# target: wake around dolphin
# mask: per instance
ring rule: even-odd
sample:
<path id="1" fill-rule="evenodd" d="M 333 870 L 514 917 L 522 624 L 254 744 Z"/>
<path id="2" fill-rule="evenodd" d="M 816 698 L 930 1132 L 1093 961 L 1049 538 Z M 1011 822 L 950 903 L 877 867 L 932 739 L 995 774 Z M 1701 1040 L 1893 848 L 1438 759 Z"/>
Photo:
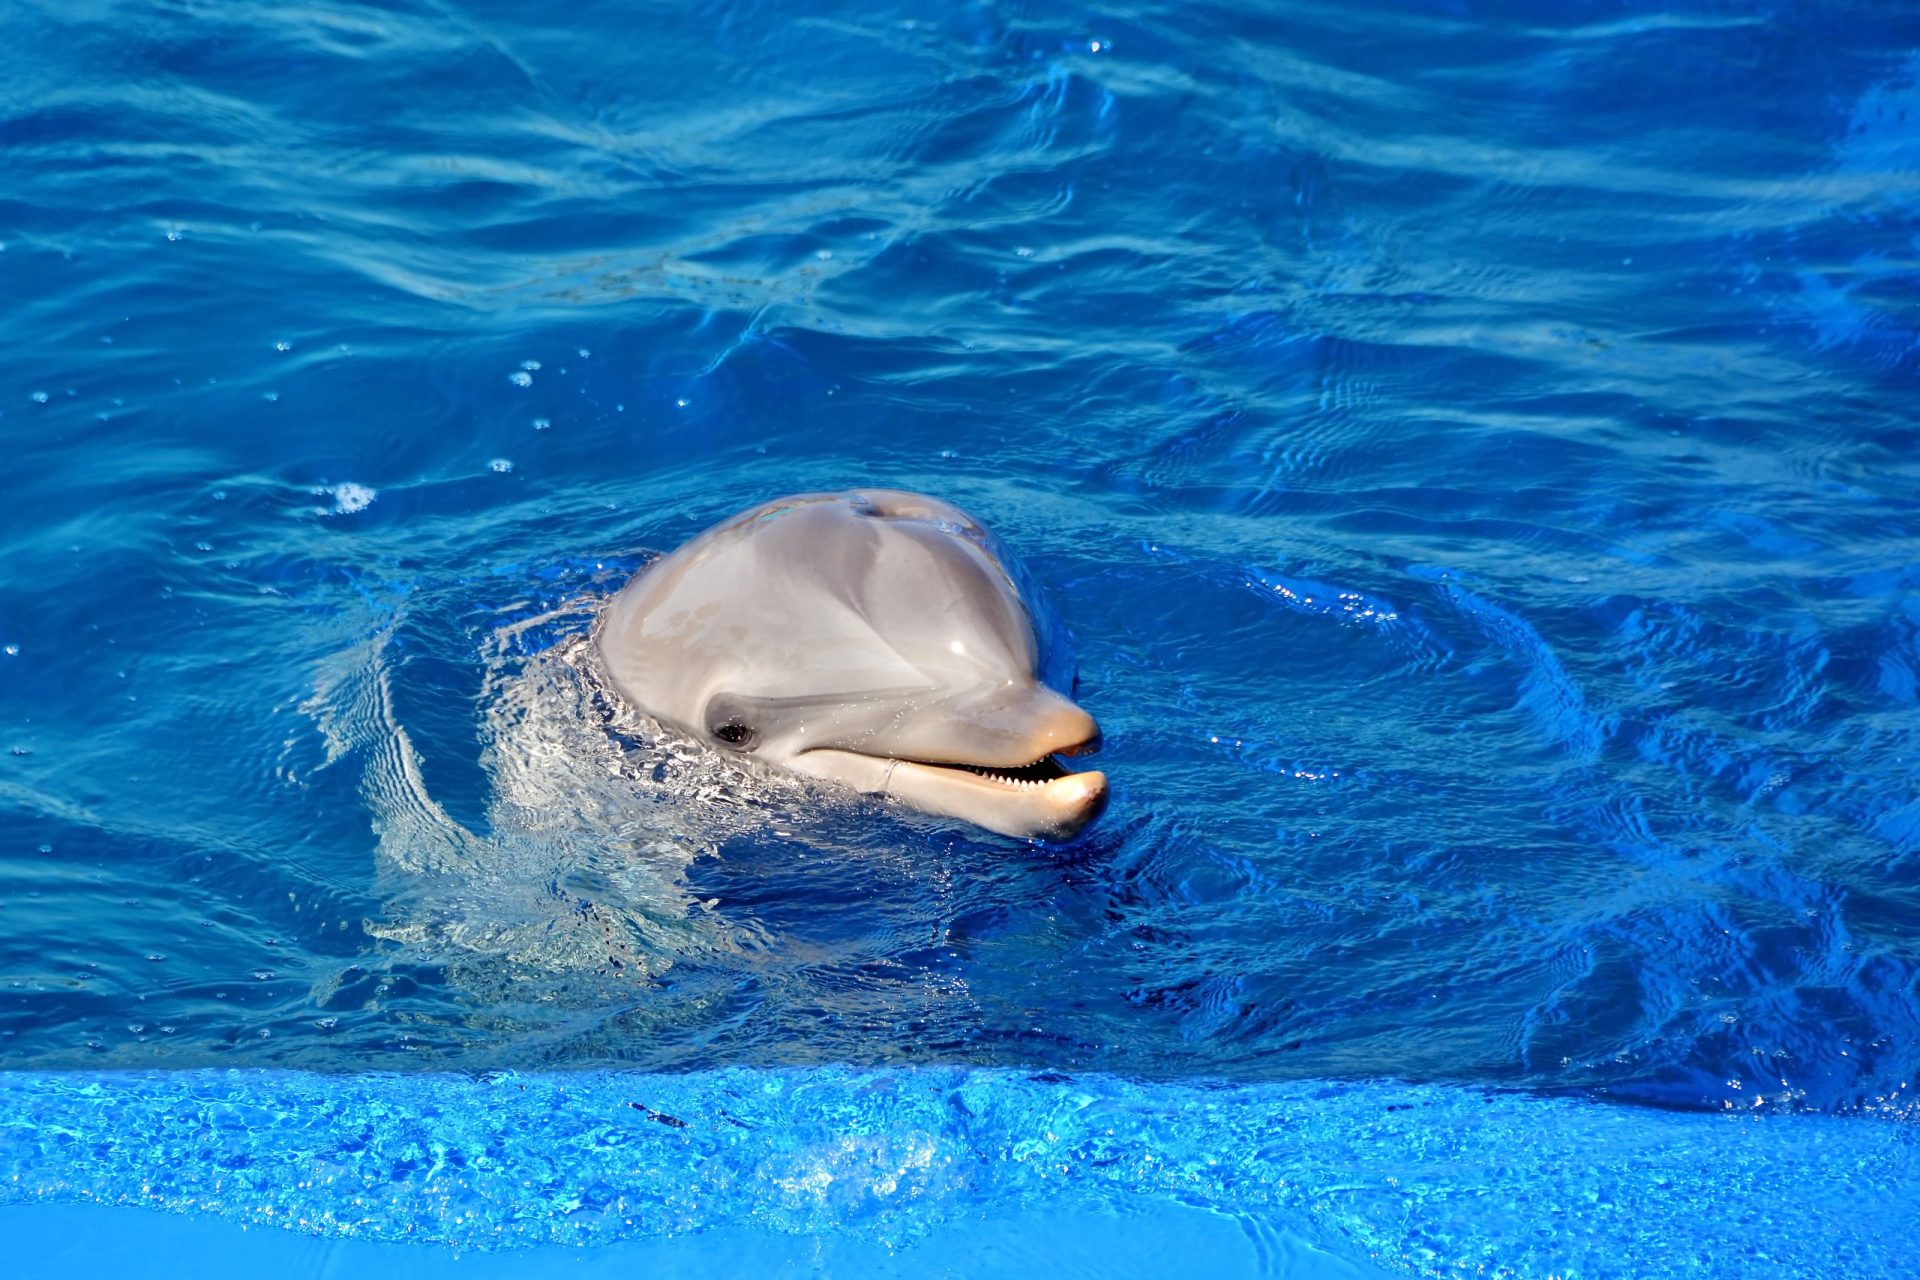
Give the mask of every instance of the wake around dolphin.
<path id="1" fill-rule="evenodd" d="M 1092 717 L 1045 680 L 1046 645 L 1033 601 L 997 540 L 967 514 L 939 500 L 896 490 L 861 490 L 785 497 L 733 516 L 641 571 L 609 604 L 597 633 L 598 654 L 615 688 L 634 708 L 724 754 L 759 761 L 1013 836 L 1066 839 L 1099 816 L 1109 791 L 1102 772 L 1070 772 L 1058 760 L 1095 751 L 1101 735 Z"/>

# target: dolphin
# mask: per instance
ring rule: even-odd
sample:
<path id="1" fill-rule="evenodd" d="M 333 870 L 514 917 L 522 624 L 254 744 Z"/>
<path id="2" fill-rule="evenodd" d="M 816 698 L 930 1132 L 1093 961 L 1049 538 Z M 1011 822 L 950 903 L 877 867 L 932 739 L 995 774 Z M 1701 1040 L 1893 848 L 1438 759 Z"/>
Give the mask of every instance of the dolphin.
<path id="1" fill-rule="evenodd" d="M 1015 837 L 1069 839 L 1099 815 L 1108 797 L 1107 779 L 1098 771 L 1071 772 L 1058 761 L 1097 750 L 1101 733 L 1090 715 L 1048 682 L 1056 663 L 1034 594 L 1020 585 L 1025 576 L 984 526 L 944 501 L 897 490 L 865 489 L 785 497 L 734 515 L 642 570 L 609 602 L 594 636 L 601 663 L 615 690 L 632 708 L 728 756 L 761 762 Z"/>

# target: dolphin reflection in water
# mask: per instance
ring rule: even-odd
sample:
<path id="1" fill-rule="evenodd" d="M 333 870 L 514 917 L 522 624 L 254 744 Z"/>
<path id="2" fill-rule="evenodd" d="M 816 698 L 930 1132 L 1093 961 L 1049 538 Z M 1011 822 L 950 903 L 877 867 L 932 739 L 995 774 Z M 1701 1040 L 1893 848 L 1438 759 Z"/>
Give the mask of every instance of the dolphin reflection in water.
<path id="1" fill-rule="evenodd" d="M 1023 574 L 988 530 L 949 503 L 908 492 L 877 489 L 783 497 L 725 520 L 641 571 L 610 603 L 595 634 L 599 660 L 616 692 L 634 709 L 728 756 L 771 765 L 1012 836 L 1069 839 L 1100 814 L 1109 792 L 1102 772 L 1072 772 L 1060 761 L 1096 750 L 1101 736 L 1093 718 L 1048 682 L 1053 645 Z"/>

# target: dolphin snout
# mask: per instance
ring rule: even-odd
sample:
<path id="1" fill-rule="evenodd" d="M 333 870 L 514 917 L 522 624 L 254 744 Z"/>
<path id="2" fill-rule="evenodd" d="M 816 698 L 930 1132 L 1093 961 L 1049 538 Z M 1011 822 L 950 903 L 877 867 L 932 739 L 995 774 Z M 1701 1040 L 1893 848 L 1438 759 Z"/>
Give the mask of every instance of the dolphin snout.
<path id="1" fill-rule="evenodd" d="M 1091 715 L 1069 699 L 1042 684 L 1011 684 L 976 694 L 959 696 L 941 703 L 915 727 L 914 742 L 907 750 L 896 747 L 894 754 L 927 761 L 999 767 L 1018 767 L 1053 755 L 1076 756 L 1098 750 L 1102 732 Z"/>
<path id="2" fill-rule="evenodd" d="M 1100 747 L 1101 733 L 1098 724 L 1089 713 L 1063 696 L 1043 687 L 1039 690 L 1045 696 L 1028 704 L 1037 714 L 1034 738 L 1036 744 L 1046 743 L 1043 753 L 1073 756 L 1095 753 Z"/>
<path id="3" fill-rule="evenodd" d="M 1097 724 L 1089 714 L 1086 718 L 1091 731 L 1080 744 L 1056 749 L 1054 754 L 1071 757 L 1095 754 L 1099 752 L 1102 746 L 1102 736 Z"/>

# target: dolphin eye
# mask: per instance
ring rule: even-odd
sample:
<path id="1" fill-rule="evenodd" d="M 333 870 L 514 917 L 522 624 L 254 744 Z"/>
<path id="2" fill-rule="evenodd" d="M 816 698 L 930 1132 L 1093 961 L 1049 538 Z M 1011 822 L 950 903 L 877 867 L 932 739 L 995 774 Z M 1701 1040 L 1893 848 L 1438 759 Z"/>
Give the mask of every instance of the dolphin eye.
<path id="1" fill-rule="evenodd" d="M 752 727 L 742 722 L 736 717 L 715 726 L 711 731 L 713 737 L 730 746 L 743 751 L 751 750 L 757 741 L 757 735 Z"/>
<path id="2" fill-rule="evenodd" d="M 759 746 L 764 718 L 769 712 L 763 700 L 724 691 L 713 695 L 706 704 L 703 715 L 711 739 L 721 745 L 739 752 L 751 752 Z"/>

